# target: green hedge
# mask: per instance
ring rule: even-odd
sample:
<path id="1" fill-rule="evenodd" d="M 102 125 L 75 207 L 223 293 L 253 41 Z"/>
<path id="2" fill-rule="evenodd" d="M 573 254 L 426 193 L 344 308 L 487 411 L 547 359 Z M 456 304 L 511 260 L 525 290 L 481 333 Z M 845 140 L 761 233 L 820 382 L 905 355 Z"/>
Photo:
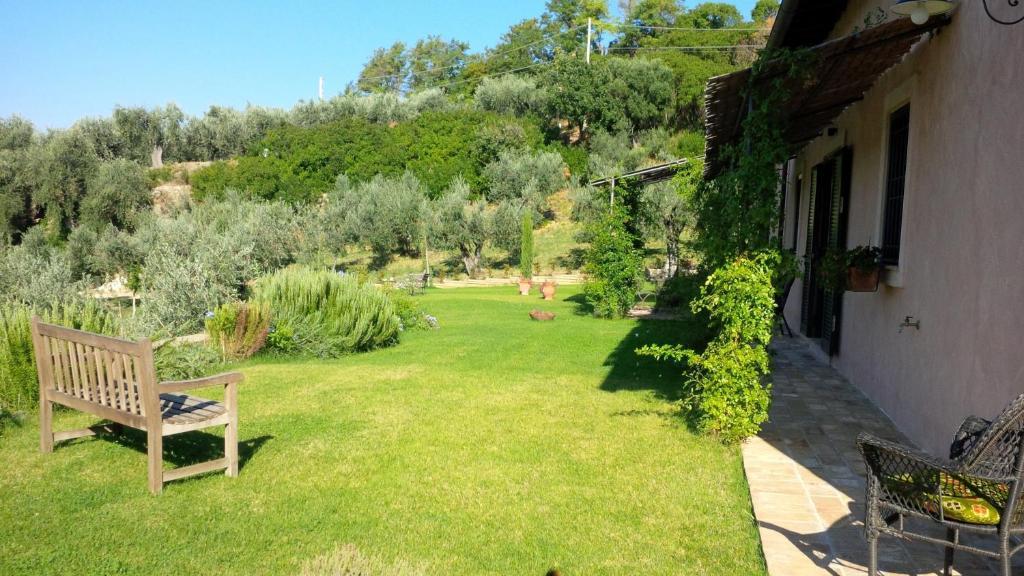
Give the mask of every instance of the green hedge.
<path id="1" fill-rule="evenodd" d="M 367 181 L 377 175 L 396 176 L 410 170 L 435 196 L 445 189 L 455 177 L 461 175 L 473 190 L 481 189 L 481 169 L 495 157 L 499 148 L 509 146 L 533 149 L 542 145 L 542 134 L 532 120 L 503 117 L 493 113 L 469 110 L 456 111 L 423 113 L 415 119 L 390 126 L 354 118 L 314 127 L 286 126 L 270 131 L 264 139 L 252 148 L 252 154 L 230 161 L 217 162 L 192 174 L 190 179 L 196 199 L 221 198 L 226 190 L 234 188 L 264 199 L 279 199 L 295 202 L 315 200 L 332 188 L 337 177 L 343 173 L 356 182 Z"/>

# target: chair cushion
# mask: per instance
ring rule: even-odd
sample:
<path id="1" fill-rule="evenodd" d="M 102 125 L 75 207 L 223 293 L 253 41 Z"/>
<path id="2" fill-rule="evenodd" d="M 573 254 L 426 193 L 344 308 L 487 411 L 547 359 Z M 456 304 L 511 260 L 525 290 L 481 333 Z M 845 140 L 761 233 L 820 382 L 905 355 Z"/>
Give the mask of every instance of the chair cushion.
<path id="1" fill-rule="evenodd" d="M 940 504 L 944 519 L 982 525 L 994 525 L 999 524 L 1001 507 L 991 501 L 992 492 L 1004 496 L 998 500 L 1005 504 L 1008 487 L 1004 484 L 989 484 L 983 489 L 966 478 L 949 475 L 945 473 L 925 472 L 917 474 L 903 474 L 885 479 L 886 490 L 902 497 L 929 513 L 938 517 Z M 941 486 L 941 499 L 936 493 L 936 482 Z"/>

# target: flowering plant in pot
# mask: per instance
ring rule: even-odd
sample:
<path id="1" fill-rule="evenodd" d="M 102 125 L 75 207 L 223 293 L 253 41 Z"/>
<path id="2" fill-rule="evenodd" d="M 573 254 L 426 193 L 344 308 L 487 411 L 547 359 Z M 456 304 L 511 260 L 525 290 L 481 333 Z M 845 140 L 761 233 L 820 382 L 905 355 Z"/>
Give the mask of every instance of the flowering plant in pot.
<path id="1" fill-rule="evenodd" d="M 873 246 L 859 246 L 847 252 L 847 279 L 846 286 L 847 290 L 855 292 L 876 292 L 878 286 L 881 266 L 881 249 Z"/>

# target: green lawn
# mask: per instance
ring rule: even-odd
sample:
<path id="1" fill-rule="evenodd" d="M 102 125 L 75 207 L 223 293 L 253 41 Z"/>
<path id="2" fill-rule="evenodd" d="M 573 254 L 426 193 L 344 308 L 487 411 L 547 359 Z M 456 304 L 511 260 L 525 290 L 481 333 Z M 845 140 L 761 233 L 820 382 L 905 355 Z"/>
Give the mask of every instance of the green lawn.
<path id="1" fill-rule="evenodd" d="M 148 495 L 142 435 L 82 439 L 59 446 L 52 455 L 38 454 L 36 421 L 31 417 L 0 439 L 0 574 L 294 574 L 308 560 L 351 542 L 367 555 L 425 565 L 430 575 L 541 575 L 554 565 L 566 576 L 659 574 L 764 575 L 764 568 L 738 451 L 693 435 L 678 419 L 669 400 L 680 378 L 677 369 L 637 358 L 631 350 L 648 341 L 684 341 L 693 330 L 684 322 L 603 321 L 577 314 L 567 286 L 554 304 L 520 297 L 509 288 L 432 291 L 420 299 L 424 309 L 440 318 L 441 330 L 408 334 L 397 347 L 330 361 L 261 359 L 241 366 L 248 379 L 240 390 L 243 469 L 237 479 L 209 475 L 169 484 L 159 498 Z M 213 434 L 195 433 L 167 439 L 167 459 L 178 465 L 217 456 L 221 442 Z M 89 420 L 63 411 L 56 416 L 57 429 L 77 427 Z M 526 313 L 536 306 L 559 314 L 553 323 L 532 322 Z"/>

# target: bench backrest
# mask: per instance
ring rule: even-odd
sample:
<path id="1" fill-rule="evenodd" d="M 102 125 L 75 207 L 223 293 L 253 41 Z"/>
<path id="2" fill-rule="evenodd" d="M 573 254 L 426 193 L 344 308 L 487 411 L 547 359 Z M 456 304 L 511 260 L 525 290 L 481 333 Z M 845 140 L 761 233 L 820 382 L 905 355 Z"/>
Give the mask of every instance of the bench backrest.
<path id="1" fill-rule="evenodd" d="M 159 404 L 151 343 L 148 339 L 134 342 L 44 323 L 37 318 L 32 319 L 32 334 L 36 357 L 41 396 L 47 391 L 56 392 L 50 395 L 57 401 L 80 409 L 82 401 L 100 407 L 98 411 L 105 413 L 112 411 L 123 414 L 131 419 L 143 419 L 148 414 L 159 414 Z"/>

